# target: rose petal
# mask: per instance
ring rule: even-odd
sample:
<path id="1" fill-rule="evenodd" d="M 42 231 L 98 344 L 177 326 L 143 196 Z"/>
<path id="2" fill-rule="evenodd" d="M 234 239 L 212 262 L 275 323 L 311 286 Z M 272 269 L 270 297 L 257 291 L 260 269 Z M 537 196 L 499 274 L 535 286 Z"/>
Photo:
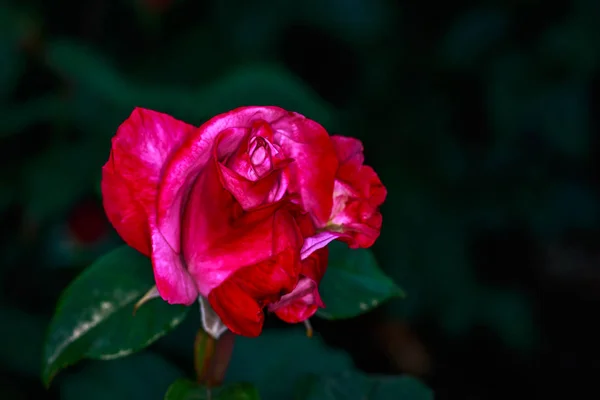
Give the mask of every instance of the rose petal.
<path id="1" fill-rule="evenodd" d="M 109 220 L 126 243 L 143 253 L 151 256 L 157 289 L 163 299 L 172 304 L 191 304 L 197 296 L 196 287 L 177 254 L 170 248 L 156 227 L 156 206 L 159 183 L 164 165 L 181 144 L 196 128 L 165 114 L 140 108 L 136 108 L 125 122 L 121 125 L 112 141 L 112 148 L 109 160 L 103 168 L 102 189 L 104 206 Z"/>
<path id="2" fill-rule="evenodd" d="M 152 252 L 151 256 L 155 280 L 157 289 L 163 299 L 170 304 L 177 304 L 190 305 L 198 298 L 198 291 L 195 283 L 183 263 L 181 256 L 170 247 L 160 232 L 155 226 L 151 226 L 152 232 Z"/>
<path id="3" fill-rule="evenodd" d="M 353 178 L 353 174 L 360 169 L 364 162 L 364 155 L 363 153 L 364 149 L 361 141 L 357 139 L 338 135 L 330 136 L 339 160 L 339 169 L 337 175 L 338 178 L 351 180 Z"/>
<path id="4" fill-rule="evenodd" d="M 295 323 L 303 321 L 310 317 L 320 308 L 325 307 L 318 291 L 318 284 L 325 273 L 328 261 L 328 249 L 324 247 L 313 253 L 306 259 L 302 263 L 302 269 L 301 273 L 303 276 L 292 292 L 281 297 L 280 301 L 269 306 L 269 311 L 274 311 L 279 318 L 289 323 Z"/>
<path id="5" fill-rule="evenodd" d="M 283 201 L 256 208 L 251 211 L 243 213 L 241 208 L 232 195 L 223 187 L 219 178 L 217 162 L 213 160 L 203 170 L 191 190 L 183 219 L 183 252 L 189 271 L 195 279 L 199 292 L 205 296 L 237 270 L 245 266 L 257 264 L 288 248 L 299 250 L 303 241 L 301 233 L 291 213 L 285 209 L 291 205 Z"/>
<path id="6" fill-rule="evenodd" d="M 326 246 L 332 241 L 339 238 L 344 235 L 338 232 L 324 231 L 316 234 L 310 237 L 305 238 L 303 245 L 301 249 L 301 259 L 303 260 L 311 254 L 316 251 Z"/>
<path id="7" fill-rule="evenodd" d="M 312 253 L 309 257 L 302 261 L 302 265 L 301 274 L 309 278 L 319 284 L 325 273 L 328 265 L 329 250 L 326 246 Z"/>
<path id="8" fill-rule="evenodd" d="M 382 223 L 382 218 L 378 208 L 386 198 L 387 192 L 376 173 L 371 167 L 363 165 L 364 159 L 362 143 L 356 139 L 333 135 L 332 140 L 340 162 L 334 186 L 333 203 L 332 211 L 326 229 L 333 232 L 341 233 L 339 239 L 347 243 L 352 248 L 369 248 L 379 236 Z"/>
<path id="9" fill-rule="evenodd" d="M 149 256 L 151 252 L 150 235 L 148 225 L 148 219 L 147 214 L 143 206 L 138 201 L 130 189 L 129 181 L 122 178 L 115 170 L 111 164 L 113 159 L 111 154 L 109 161 L 103 168 L 101 185 L 103 196 L 103 202 L 105 211 L 109 220 L 126 243 L 143 254 Z"/>
<path id="10" fill-rule="evenodd" d="M 315 297 L 315 293 L 318 296 L 318 292 L 311 291 L 303 297 L 274 311 L 277 316 L 282 320 L 288 323 L 298 323 L 306 320 L 314 315 L 322 303 L 320 297 Z"/>
<path id="11" fill-rule="evenodd" d="M 222 131 L 229 129 L 247 129 L 253 120 L 262 119 L 269 121 L 275 120 L 285 115 L 286 111 L 277 107 L 256 107 L 242 107 L 214 117 L 205 123 L 186 140 L 166 166 L 159 190 L 158 203 L 158 226 L 167 241 L 175 251 L 179 251 L 181 244 L 181 230 L 177 222 L 181 217 L 180 211 L 184 200 L 192 184 L 211 158 L 213 145 L 216 138 Z"/>
<path id="12" fill-rule="evenodd" d="M 121 125 L 112 141 L 111 156 L 102 169 L 102 190 L 104 207 L 109 220 L 125 242 L 147 256 L 150 252 L 150 231 L 148 221 L 156 216 L 157 190 L 163 166 L 173 153 L 196 128 L 165 114 L 137 107 Z"/>
<path id="13" fill-rule="evenodd" d="M 264 315 L 262 309 L 265 305 L 278 299 L 281 293 L 290 292 L 297 281 L 297 272 L 299 272 L 299 260 L 295 250 L 289 248 L 268 259 L 253 265 L 238 269 L 221 284 L 211 291 L 208 298 L 213 308 L 231 331 L 240 335 L 252 337 L 258 336 L 261 332 L 264 319 Z M 289 271 L 296 271 L 295 275 Z"/>
<path id="14" fill-rule="evenodd" d="M 250 181 L 221 164 L 219 165 L 222 184 L 236 199 L 244 210 L 249 210 L 266 203 L 280 200 L 285 193 L 280 189 L 279 181 L 281 176 L 281 171 L 274 171 L 270 174 L 256 181 Z"/>
<path id="15" fill-rule="evenodd" d="M 332 196 L 334 180 L 338 166 L 338 160 L 333 145 L 327 132 L 321 125 L 299 114 L 290 112 L 284 117 L 271 124 L 276 132 L 274 136 L 275 143 L 279 145 L 287 157 L 295 160 L 289 167 L 290 171 L 290 191 L 300 195 L 304 209 L 309 212 L 318 226 L 324 226 L 329 218 L 333 202 Z"/>
<path id="16" fill-rule="evenodd" d="M 244 336 L 255 337 L 260 335 L 264 321 L 264 314 L 262 310 L 262 306 L 258 304 L 257 300 L 252 297 L 242 289 L 236 281 L 227 282 L 211 291 L 208 297 L 210 304 L 221 320 L 233 333 Z"/>

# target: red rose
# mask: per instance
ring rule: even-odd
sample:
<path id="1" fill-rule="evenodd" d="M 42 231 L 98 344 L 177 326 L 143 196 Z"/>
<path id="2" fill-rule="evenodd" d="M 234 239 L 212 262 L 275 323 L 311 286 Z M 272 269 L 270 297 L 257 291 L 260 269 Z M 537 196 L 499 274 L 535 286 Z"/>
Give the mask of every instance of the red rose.
<path id="1" fill-rule="evenodd" d="M 343 205 L 334 195 L 334 189 L 343 178 L 345 161 L 340 165 L 338 147 L 322 126 L 300 115 L 275 107 L 242 107 L 213 118 L 197 128 L 160 113 L 137 108 L 119 128 L 112 142 L 111 156 L 103 169 L 102 189 L 105 209 L 109 219 L 124 240 L 131 246 L 151 257 L 158 293 L 171 304 L 191 304 L 201 295 L 209 300 L 211 306 L 228 328 L 239 335 L 255 336 L 261 333 L 264 316 L 262 311 L 265 306 L 287 322 L 300 322 L 313 315 L 322 304 L 317 289 L 327 264 L 327 243 L 336 238 L 351 238 L 357 235 L 346 233 L 346 220 L 341 221 L 337 209 L 341 207 L 350 216 L 348 201 Z"/>

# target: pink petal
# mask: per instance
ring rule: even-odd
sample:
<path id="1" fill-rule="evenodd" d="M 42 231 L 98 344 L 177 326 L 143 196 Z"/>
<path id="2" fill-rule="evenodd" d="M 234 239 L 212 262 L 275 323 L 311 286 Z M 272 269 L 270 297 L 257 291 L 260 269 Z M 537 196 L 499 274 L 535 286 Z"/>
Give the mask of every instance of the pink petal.
<path id="1" fill-rule="evenodd" d="M 293 291 L 281 297 L 279 301 L 269 306 L 269 311 L 274 311 L 279 318 L 289 323 L 295 323 L 303 321 L 310 317 L 320 308 L 325 307 L 318 291 L 318 284 L 322 278 L 326 270 L 328 261 L 328 248 L 322 248 L 312 254 L 302 262 L 302 277 Z"/>
<path id="2" fill-rule="evenodd" d="M 286 114 L 286 110 L 276 107 L 262 107 L 253 106 L 238 108 L 223 114 L 217 115 L 205 123 L 188 138 L 166 166 L 163 179 L 159 188 L 158 205 L 158 226 L 167 241 L 175 251 L 179 251 L 181 244 L 181 230 L 178 223 L 181 217 L 180 211 L 187 193 L 200 172 L 204 169 L 211 156 L 214 142 L 219 133 L 228 129 L 247 129 L 253 120 L 262 119 L 266 121 L 273 121 Z"/>
<path id="3" fill-rule="evenodd" d="M 200 293 L 206 297 L 210 291 L 220 284 L 239 268 L 256 264 L 287 248 L 301 248 L 302 237 L 293 217 L 285 208 L 288 204 L 284 202 L 273 203 L 244 213 L 234 198 L 222 185 L 219 176 L 217 162 L 213 160 L 203 170 L 191 190 L 183 219 L 183 253 L 190 272 L 194 277 Z"/>
<path id="4" fill-rule="evenodd" d="M 313 316 L 320 307 L 323 308 L 324 306 L 319 296 L 318 292 L 315 290 L 308 293 L 304 296 L 292 302 L 285 304 L 274 310 L 275 314 L 282 320 L 288 323 L 299 323 Z"/>
<path id="5" fill-rule="evenodd" d="M 343 234 L 338 232 L 324 231 L 316 234 L 312 236 L 305 238 L 301 251 L 301 258 L 302 260 L 306 259 L 309 255 L 318 250 L 327 246 L 330 242 L 343 236 Z"/>
<path id="6" fill-rule="evenodd" d="M 364 159 L 362 143 L 356 139 L 339 136 L 331 137 L 340 161 L 334 187 L 333 204 L 332 211 L 326 229 L 342 233 L 339 239 L 347 243 L 352 248 L 366 248 L 371 246 L 380 234 L 382 219 L 379 208 L 386 198 L 387 192 L 374 170 L 369 166 L 363 165 Z"/>
<path id="7" fill-rule="evenodd" d="M 164 114 L 140 108 L 136 108 L 125 122 L 119 127 L 116 135 L 113 139 L 110 159 L 103 168 L 102 187 L 104 205 L 108 218 L 126 243 L 147 255 L 151 255 L 157 288 L 162 297 L 170 303 L 190 304 L 197 294 L 194 284 L 178 257 L 168 245 L 155 227 L 156 223 L 158 187 L 163 167 L 183 141 L 194 131 L 194 127 Z"/>
<path id="8" fill-rule="evenodd" d="M 156 207 L 157 190 L 163 166 L 183 140 L 194 131 L 194 127 L 164 114 L 136 107 L 128 119 L 121 124 L 113 140 L 110 158 L 103 168 L 102 189 L 104 207 L 109 220 L 126 243 L 148 256 L 150 249 L 150 242 L 148 221 L 156 215 Z"/>
<path id="9" fill-rule="evenodd" d="M 198 298 L 198 291 L 195 283 L 183 263 L 181 256 L 170 247 L 158 229 L 152 225 L 152 254 L 151 256 L 155 280 L 157 289 L 162 298 L 170 304 L 176 304 L 191 305 Z"/>
<path id="10" fill-rule="evenodd" d="M 344 177 L 351 175 L 354 171 L 359 169 L 364 164 L 363 146 L 361 141 L 357 139 L 338 135 L 330 136 L 339 160 L 340 167 L 338 175 Z"/>
<path id="11" fill-rule="evenodd" d="M 249 210 L 264 204 L 280 200 L 283 197 L 285 189 L 280 183 L 282 180 L 281 171 L 274 171 L 270 174 L 256 181 L 250 181 L 221 164 L 219 165 L 221 178 L 224 188 L 230 192 L 240 204 L 244 210 Z"/>
<path id="12" fill-rule="evenodd" d="M 290 191 L 300 195 L 304 209 L 310 213 L 317 226 L 325 226 L 331 211 L 334 180 L 338 166 L 338 160 L 333 145 L 327 132 L 321 125 L 296 113 L 289 113 L 285 117 L 271 124 L 276 131 L 274 137 L 275 141 L 281 148 L 287 157 L 295 160 L 290 166 Z"/>

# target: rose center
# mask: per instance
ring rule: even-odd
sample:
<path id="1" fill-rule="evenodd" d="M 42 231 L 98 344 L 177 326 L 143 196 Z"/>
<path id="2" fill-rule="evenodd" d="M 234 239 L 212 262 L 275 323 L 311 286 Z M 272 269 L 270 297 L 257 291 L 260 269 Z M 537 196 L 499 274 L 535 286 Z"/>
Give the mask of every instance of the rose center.
<path id="1" fill-rule="evenodd" d="M 256 179 L 261 178 L 270 172 L 275 166 L 274 164 L 279 153 L 274 145 L 269 142 L 269 140 L 261 136 L 253 136 L 248 143 L 248 157 Z"/>
<path id="2" fill-rule="evenodd" d="M 252 163 L 255 167 L 260 165 L 267 161 L 268 153 L 267 144 L 265 139 L 261 137 L 253 137 L 249 145 L 249 151 L 250 159 Z"/>

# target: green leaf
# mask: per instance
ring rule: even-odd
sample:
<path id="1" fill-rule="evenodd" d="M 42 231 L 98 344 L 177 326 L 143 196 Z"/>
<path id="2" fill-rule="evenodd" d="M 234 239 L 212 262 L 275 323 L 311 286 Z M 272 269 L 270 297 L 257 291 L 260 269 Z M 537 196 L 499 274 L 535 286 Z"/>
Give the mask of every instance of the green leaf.
<path id="1" fill-rule="evenodd" d="M 398 399 L 405 400 L 433 400 L 433 392 L 419 381 L 409 376 L 368 376 L 354 372 L 346 372 L 335 376 L 323 376 L 311 375 L 300 381 L 295 399 L 300 400 L 394 400 Z"/>
<path id="2" fill-rule="evenodd" d="M 340 373 L 355 368 L 349 355 L 342 351 L 327 347 L 318 336 L 307 338 L 303 327 L 281 331 L 264 331 L 258 338 L 237 337 L 232 356 L 225 378 L 225 382 L 252 382 L 258 390 L 262 400 L 275 400 L 290 399 L 292 391 L 299 377 L 311 373 L 319 375 Z"/>
<path id="3" fill-rule="evenodd" d="M 142 352 L 129 357 L 108 361 L 98 361 L 86 363 L 85 367 L 76 372 L 68 372 L 60 382 L 60 388 L 61 400 L 162 400 L 170 384 L 174 381 L 183 378 L 184 372 L 158 355 L 151 352 Z"/>
<path id="4" fill-rule="evenodd" d="M 317 316 L 328 319 L 336 319 L 351 318 L 369 311 L 392 297 L 404 296 L 403 291 L 386 275 L 382 272 L 370 250 L 366 249 L 349 249 L 345 244 L 338 242 L 332 242 L 329 246 L 330 253 L 328 269 L 320 285 L 320 292 L 327 308 L 318 310 Z"/>
<path id="5" fill-rule="evenodd" d="M 170 386 L 163 400 L 202 400 L 206 399 L 219 400 L 259 400 L 260 398 L 257 389 L 249 383 L 236 383 L 211 389 L 209 398 L 207 388 L 192 381 L 184 379 L 179 379 Z"/>
<path id="6" fill-rule="evenodd" d="M 42 379 L 47 386 L 58 371 L 84 358 L 97 359 L 112 359 L 125 356 L 144 348 L 158 339 L 183 321 L 190 308 L 170 305 L 158 298 L 152 300 L 145 304 L 133 315 L 134 304 L 154 285 L 151 263 L 147 258 L 133 249 L 126 246 L 122 246 L 98 260 L 83 272 L 62 294 L 48 332 L 44 349 Z"/>

